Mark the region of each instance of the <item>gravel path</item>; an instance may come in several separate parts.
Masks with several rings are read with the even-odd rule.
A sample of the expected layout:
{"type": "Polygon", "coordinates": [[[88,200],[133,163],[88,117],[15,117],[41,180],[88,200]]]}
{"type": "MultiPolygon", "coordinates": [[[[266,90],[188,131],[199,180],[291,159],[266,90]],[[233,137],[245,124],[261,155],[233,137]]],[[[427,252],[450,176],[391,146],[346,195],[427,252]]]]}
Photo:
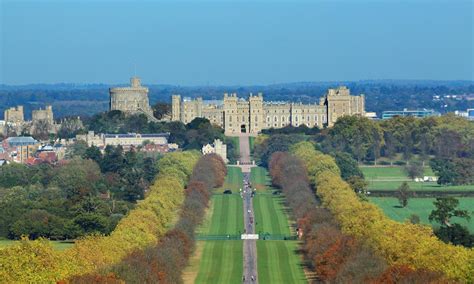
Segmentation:
{"type": "MultiPolygon", "coordinates": [[[[242,167],[243,173],[243,181],[244,187],[242,192],[244,213],[244,226],[246,234],[255,234],[254,213],[252,200],[253,198],[253,189],[250,183],[250,167],[242,167]]],[[[243,283],[258,283],[257,274],[257,255],[256,240],[244,240],[243,257],[243,283]]],[[[250,149],[248,136],[239,136],[240,152],[240,160],[241,164],[250,164],[250,149]]]]}

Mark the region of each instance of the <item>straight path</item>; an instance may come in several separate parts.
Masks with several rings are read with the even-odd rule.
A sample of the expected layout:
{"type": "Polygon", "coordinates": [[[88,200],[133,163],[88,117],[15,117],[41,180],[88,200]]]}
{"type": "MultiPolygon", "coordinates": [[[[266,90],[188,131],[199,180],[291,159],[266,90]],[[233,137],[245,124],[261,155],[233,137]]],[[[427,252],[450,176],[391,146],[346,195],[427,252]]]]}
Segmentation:
{"type": "MultiPolygon", "coordinates": [[[[242,167],[244,187],[242,192],[244,214],[244,226],[246,234],[255,234],[254,217],[254,213],[252,201],[253,195],[253,189],[250,183],[250,167],[246,166],[242,167]]],[[[243,257],[243,283],[258,283],[257,274],[257,249],[256,240],[244,240],[243,257]]],[[[250,157],[249,136],[239,136],[240,152],[240,164],[250,164],[250,157]]]]}

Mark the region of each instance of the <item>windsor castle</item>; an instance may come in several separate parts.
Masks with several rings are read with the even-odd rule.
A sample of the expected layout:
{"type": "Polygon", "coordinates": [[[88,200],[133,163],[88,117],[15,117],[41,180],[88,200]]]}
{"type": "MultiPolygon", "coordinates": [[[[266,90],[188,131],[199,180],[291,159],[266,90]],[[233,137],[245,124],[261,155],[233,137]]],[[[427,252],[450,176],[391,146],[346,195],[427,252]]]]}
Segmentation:
{"type": "Polygon", "coordinates": [[[224,94],[223,101],[205,101],[199,98],[193,100],[186,98],[182,99],[180,95],[172,95],[172,120],[187,123],[191,122],[194,118],[199,117],[207,118],[214,124],[223,127],[226,135],[234,135],[241,133],[258,134],[261,130],[271,128],[280,128],[291,125],[297,127],[303,125],[310,127],[318,127],[331,126],[336,122],[337,118],[346,115],[365,115],[365,100],[364,95],[356,96],[351,96],[349,89],[343,86],[335,89],[329,89],[325,97],[320,99],[319,104],[313,104],[269,102],[265,102],[261,93],[256,95],[250,94],[248,100],[239,97],[235,94],[224,94]]]}
{"type": "MultiPolygon", "coordinates": [[[[344,86],[333,89],[329,89],[326,95],[316,104],[308,104],[283,102],[265,102],[261,93],[256,95],[250,94],[247,100],[239,97],[235,94],[224,94],[223,100],[215,101],[207,101],[200,98],[193,99],[183,98],[179,95],[172,95],[172,111],[169,120],[174,121],[180,121],[186,124],[199,117],[208,119],[211,123],[222,127],[227,135],[236,135],[240,133],[257,134],[264,129],[306,125],[308,127],[331,127],[339,117],[346,115],[365,115],[365,95],[354,96],[350,94],[350,90],[344,86]]],[[[134,77],[131,81],[131,87],[115,88],[110,88],[110,109],[122,111],[129,114],[142,113],[152,118],[152,111],[149,105],[148,88],[142,87],[139,79],[134,77]]]]}

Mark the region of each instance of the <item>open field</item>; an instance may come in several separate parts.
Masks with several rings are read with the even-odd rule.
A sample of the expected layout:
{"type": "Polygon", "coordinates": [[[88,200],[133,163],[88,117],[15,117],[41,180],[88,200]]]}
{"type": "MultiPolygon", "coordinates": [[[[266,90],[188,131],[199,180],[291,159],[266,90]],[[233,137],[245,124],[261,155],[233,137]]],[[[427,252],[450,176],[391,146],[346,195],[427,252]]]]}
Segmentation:
{"type": "Polygon", "coordinates": [[[249,136],[249,146],[251,155],[253,155],[254,146],[255,138],[257,137],[249,136]]]}
{"type": "Polygon", "coordinates": [[[251,169],[251,180],[252,186],[258,190],[259,191],[263,190],[266,191],[267,187],[271,185],[271,181],[266,170],[267,169],[265,169],[261,167],[254,167],[252,168],[251,169]]]}
{"type": "Polygon", "coordinates": [[[239,189],[243,187],[243,175],[241,169],[237,167],[227,167],[227,174],[223,187],[223,189],[231,189],[233,193],[239,193],[239,189]]]}
{"type": "MultiPolygon", "coordinates": [[[[402,222],[409,219],[410,215],[415,214],[420,217],[421,223],[428,224],[434,226],[438,225],[429,222],[428,217],[431,212],[434,208],[433,202],[436,198],[409,198],[408,205],[406,208],[401,208],[397,198],[387,197],[373,197],[368,199],[380,207],[388,217],[394,220],[402,222]]],[[[460,203],[459,208],[474,212],[474,198],[470,197],[459,198],[460,203]]],[[[468,222],[465,219],[453,218],[453,221],[468,227],[471,232],[474,232],[474,221],[468,222]]]]}
{"type": "MultiPolygon", "coordinates": [[[[53,241],[52,241],[50,241],[50,242],[52,246],[55,250],[62,251],[73,246],[74,243],[72,242],[53,241]]],[[[0,249],[13,245],[20,241],[12,240],[0,240],[0,249]]]]}
{"type": "Polygon", "coordinates": [[[287,215],[283,204],[284,200],[283,196],[278,195],[274,195],[266,193],[257,193],[254,198],[253,203],[254,203],[255,219],[255,231],[259,234],[266,233],[280,235],[290,235],[290,227],[288,221],[287,215]]]}
{"type": "Polygon", "coordinates": [[[297,252],[299,245],[298,241],[282,241],[258,240],[257,245],[258,278],[259,283],[307,283],[301,263],[300,255],[297,252]]]}
{"type": "MultiPolygon", "coordinates": [[[[360,167],[365,177],[369,184],[368,190],[397,190],[400,185],[405,181],[406,181],[412,190],[423,191],[451,191],[449,190],[458,191],[474,191],[474,185],[468,185],[450,186],[440,185],[435,182],[415,182],[409,179],[402,167],[391,167],[382,166],[378,167],[360,167]]],[[[424,168],[424,176],[434,176],[434,174],[429,166],[424,168]]]]}
{"type": "Polygon", "coordinates": [[[236,241],[206,241],[200,260],[199,271],[195,283],[242,283],[243,265],[243,245],[242,241],[238,240],[236,241]]]}
{"type": "MultiPolygon", "coordinates": [[[[239,194],[231,194],[227,195],[221,194],[215,194],[212,196],[213,210],[211,219],[211,223],[209,228],[207,234],[212,235],[222,235],[226,234],[233,235],[240,234],[244,231],[243,214],[243,203],[241,198],[239,194]]],[[[201,232],[205,234],[205,232],[201,232]]]]}
{"type": "MultiPolygon", "coordinates": [[[[392,178],[409,179],[404,171],[403,167],[396,166],[390,167],[386,166],[374,167],[367,167],[361,166],[360,168],[364,174],[366,179],[387,179],[392,178]]],[[[434,176],[434,174],[430,167],[424,167],[424,176],[434,176]]]]}
{"type": "MultiPolygon", "coordinates": [[[[239,240],[209,241],[199,241],[195,252],[188,267],[185,272],[185,277],[186,283],[203,283],[240,283],[243,271],[243,243],[239,240]]],[[[239,235],[244,231],[243,216],[243,203],[239,193],[239,188],[242,188],[242,173],[240,168],[234,167],[228,167],[228,173],[223,188],[215,190],[211,198],[211,204],[204,221],[198,230],[198,234],[203,235],[239,235]],[[222,194],[223,189],[231,189],[234,194],[222,194]]]]}

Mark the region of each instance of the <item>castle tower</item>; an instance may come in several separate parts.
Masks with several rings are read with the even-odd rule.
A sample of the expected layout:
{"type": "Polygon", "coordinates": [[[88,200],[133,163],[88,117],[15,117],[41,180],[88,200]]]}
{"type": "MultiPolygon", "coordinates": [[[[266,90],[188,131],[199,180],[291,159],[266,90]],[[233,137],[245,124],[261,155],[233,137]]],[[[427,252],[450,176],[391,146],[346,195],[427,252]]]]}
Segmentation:
{"type": "Polygon", "coordinates": [[[181,96],[179,95],[172,95],[172,115],[171,120],[174,121],[181,121],[181,96]]]}
{"type": "Polygon", "coordinates": [[[250,131],[248,131],[252,134],[258,134],[264,127],[264,122],[265,124],[264,118],[263,101],[263,97],[262,93],[260,93],[256,96],[250,94],[249,101],[249,111],[250,121],[249,125],[250,131]]]}
{"type": "Polygon", "coordinates": [[[109,89],[110,99],[110,110],[119,110],[125,113],[130,114],[136,114],[143,113],[150,117],[153,117],[153,112],[149,104],[149,100],[148,95],[149,89],[142,86],[140,78],[136,77],[132,77],[130,80],[130,87],[118,87],[109,89]]]}
{"type": "Polygon", "coordinates": [[[358,96],[351,96],[349,89],[345,86],[341,86],[335,89],[328,89],[328,93],[326,97],[325,104],[327,108],[327,126],[332,127],[339,117],[347,115],[361,115],[365,114],[365,99],[364,95],[358,96]]]}
{"type": "Polygon", "coordinates": [[[238,122],[238,109],[237,105],[238,103],[238,99],[236,94],[230,94],[225,93],[223,102],[224,106],[224,126],[225,134],[228,135],[240,133],[240,129],[239,128],[240,126],[238,122]]]}
{"type": "Polygon", "coordinates": [[[4,113],[4,119],[6,122],[13,123],[23,123],[24,121],[24,110],[23,106],[16,106],[18,107],[13,107],[5,110],[4,113]]]}

